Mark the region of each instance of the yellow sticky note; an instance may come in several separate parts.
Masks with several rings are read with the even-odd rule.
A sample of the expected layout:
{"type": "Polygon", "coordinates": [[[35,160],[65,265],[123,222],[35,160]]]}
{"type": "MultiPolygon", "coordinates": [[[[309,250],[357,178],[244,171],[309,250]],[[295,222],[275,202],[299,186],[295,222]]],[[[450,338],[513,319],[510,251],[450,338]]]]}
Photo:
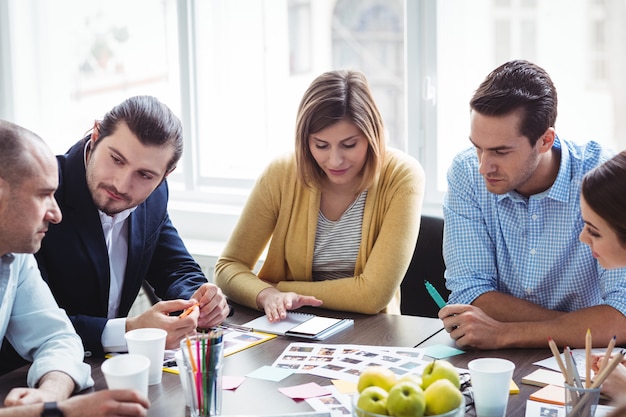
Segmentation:
{"type": "Polygon", "coordinates": [[[511,379],[510,384],[510,394],[519,394],[520,390],[517,384],[511,379]]]}
{"type": "Polygon", "coordinates": [[[352,394],[357,392],[357,384],[348,381],[342,380],[332,380],[332,382],[340,393],[345,394],[352,394]]]}

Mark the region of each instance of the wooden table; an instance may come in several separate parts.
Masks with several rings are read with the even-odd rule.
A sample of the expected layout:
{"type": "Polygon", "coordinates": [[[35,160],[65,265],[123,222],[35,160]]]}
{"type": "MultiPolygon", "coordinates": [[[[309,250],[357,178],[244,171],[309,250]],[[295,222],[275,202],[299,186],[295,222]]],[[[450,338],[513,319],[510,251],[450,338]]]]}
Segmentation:
{"type": "MultiPolygon", "coordinates": [[[[382,314],[370,316],[313,309],[306,311],[334,317],[352,317],[355,321],[354,326],[328,338],[321,343],[334,344],[356,344],[385,346],[424,347],[435,344],[445,344],[453,346],[453,342],[445,332],[439,319],[410,316],[401,316],[382,314]]],[[[297,402],[280,393],[276,388],[314,381],[322,385],[328,385],[328,379],[306,374],[294,374],[278,382],[249,378],[234,391],[224,390],[222,412],[226,415],[262,415],[312,411],[305,401],[297,402]]],[[[521,384],[522,377],[536,369],[532,363],[550,356],[548,347],[544,349],[526,349],[483,351],[472,351],[448,358],[456,367],[465,368],[470,360],[479,357],[502,357],[513,361],[516,365],[513,379],[520,387],[520,395],[511,395],[506,416],[524,417],[526,400],[536,387],[521,384]]],[[[278,356],[292,342],[309,340],[278,337],[225,358],[224,375],[245,375],[263,365],[271,365],[278,356]]],[[[186,408],[178,374],[164,373],[162,383],[149,387],[149,397],[152,404],[148,415],[154,417],[181,417],[190,415],[186,408]]],[[[0,396],[4,397],[13,386],[25,386],[27,366],[0,377],[0,396]]],[[[106,384],[100,370],[101,358],[88,358],[87,362],[92,366],[92,375],[95,381],[95,387],[87,391],[106,389],[106,384]]],[[[232,323],[242,324],[259,315],[260,312],[237,306],[235,315],[227,320],[232,323]]]]}

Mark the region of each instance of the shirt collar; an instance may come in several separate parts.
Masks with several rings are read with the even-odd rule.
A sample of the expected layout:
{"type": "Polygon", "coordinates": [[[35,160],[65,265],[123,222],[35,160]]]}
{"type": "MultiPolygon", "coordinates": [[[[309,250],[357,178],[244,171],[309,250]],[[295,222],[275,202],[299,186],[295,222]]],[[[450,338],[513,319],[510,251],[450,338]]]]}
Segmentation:
{"type": "MultiPolygon", "coordinates": [[[[558,201],[566,203],[569,201],[569,184],[572,176],[571,169],[571,160],[568,148],[566,146],[562,146],[560,139],[556,136],[553,147],[560,150],[560,164],[557,176],[551,187],[544,191],[529,197],[534,200],[539,200],[546,197],[558,201]]],[[[504,194],[498,195],[497,200],[499,202],[506,198],[508,198],[515,202],[520,201],[526,201],[529,200],[513,190],[504,194]]]]}

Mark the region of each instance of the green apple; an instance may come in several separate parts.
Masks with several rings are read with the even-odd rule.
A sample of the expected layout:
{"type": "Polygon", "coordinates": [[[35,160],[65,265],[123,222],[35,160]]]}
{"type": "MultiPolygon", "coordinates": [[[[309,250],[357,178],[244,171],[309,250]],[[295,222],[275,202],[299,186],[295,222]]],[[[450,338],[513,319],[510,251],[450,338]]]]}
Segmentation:
{"type": "Polygon", "coordinates": [[[397,381],[396,375],[388,368],[381,366],[370,366],[363,370],[358,379],[357,388],[358,392],[360,393],[366,388],[370,386],[375,386],[383,388],[387,393],[397,381]]]}
{"type": "Polygon", "coordinates": [[[387,398],[387,410],[390,415],[396,417],[423,417],[426,405],[425,395],[420,386],[410,381],[401,381],[392,387],[387,398]]]}
{"type": "Polygon", "coordinates": [[[434,381],[441,379],[448,379],[458,390],[460,387],[460,377],[458,372],[454,366],[450,362],[443,360],[435,360],[426,365],[422,374],[422,389],[426,390],[434,381]]]}
{"type": "Polygon", "coordinates": [[[406,381],[412,382],[416,384],[421,387],[423,382],[421,376],[416,374],[406,374],[399,377],[397,382],[406,381]]]}
{"type": "Polygon", "coordinates": [[[382,415],[388,415],[387,410],[387,406],[388,392],[383,388],[376,386],[369,386],[360,393],[357,402],[357,407],[361,410],[357,410],[357,414],[362,417],[365,417],[365,414],[358,411],[363,410],[364,412],[382,415]]]}
{"type": "Polygon", "coordinates": [[[426,416],[443,414],[458,408],[461,404],[463,399],[463,395],[459,389],[448,379],[443,378],[435,381],[427,387],[424,393],[426,406],[424,415],[426,416]]]}

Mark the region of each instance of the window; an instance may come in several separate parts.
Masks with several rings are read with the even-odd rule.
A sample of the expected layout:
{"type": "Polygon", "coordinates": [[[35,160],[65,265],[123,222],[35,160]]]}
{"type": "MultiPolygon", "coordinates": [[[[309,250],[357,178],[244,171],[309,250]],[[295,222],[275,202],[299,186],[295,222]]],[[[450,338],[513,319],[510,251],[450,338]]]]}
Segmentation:
{"type": "Polygon", "coordinates": [[[185,128],[185,151],[182,162],[170,178],[170,213],[184,237],[225,241],[257,175],[277,153],[292,151],[296,110],[302,94],[314,77],[331,68],[349,67],[365,71],[384,117],[389,143],[417,157],[427,172],[426,211],[439,211],[446,186],[446,171],[455,153],[469,145],[468,99],[489,71],[508,59],[525,58],[540,64],[551,74],[559,93],[559,115],[556,128],[560,136],[579,141],[594,139],[616,150],[626,149],[626,82],[622,81],[626,60],[624,51],[626,3],[600,0],[473,0],[132,0],[54,0],[0,0],[0,117],[19,123],[43,136],[58,154],[65,151],[113,106],[132,94],[155,94],[181,117],[185,128]]]}

